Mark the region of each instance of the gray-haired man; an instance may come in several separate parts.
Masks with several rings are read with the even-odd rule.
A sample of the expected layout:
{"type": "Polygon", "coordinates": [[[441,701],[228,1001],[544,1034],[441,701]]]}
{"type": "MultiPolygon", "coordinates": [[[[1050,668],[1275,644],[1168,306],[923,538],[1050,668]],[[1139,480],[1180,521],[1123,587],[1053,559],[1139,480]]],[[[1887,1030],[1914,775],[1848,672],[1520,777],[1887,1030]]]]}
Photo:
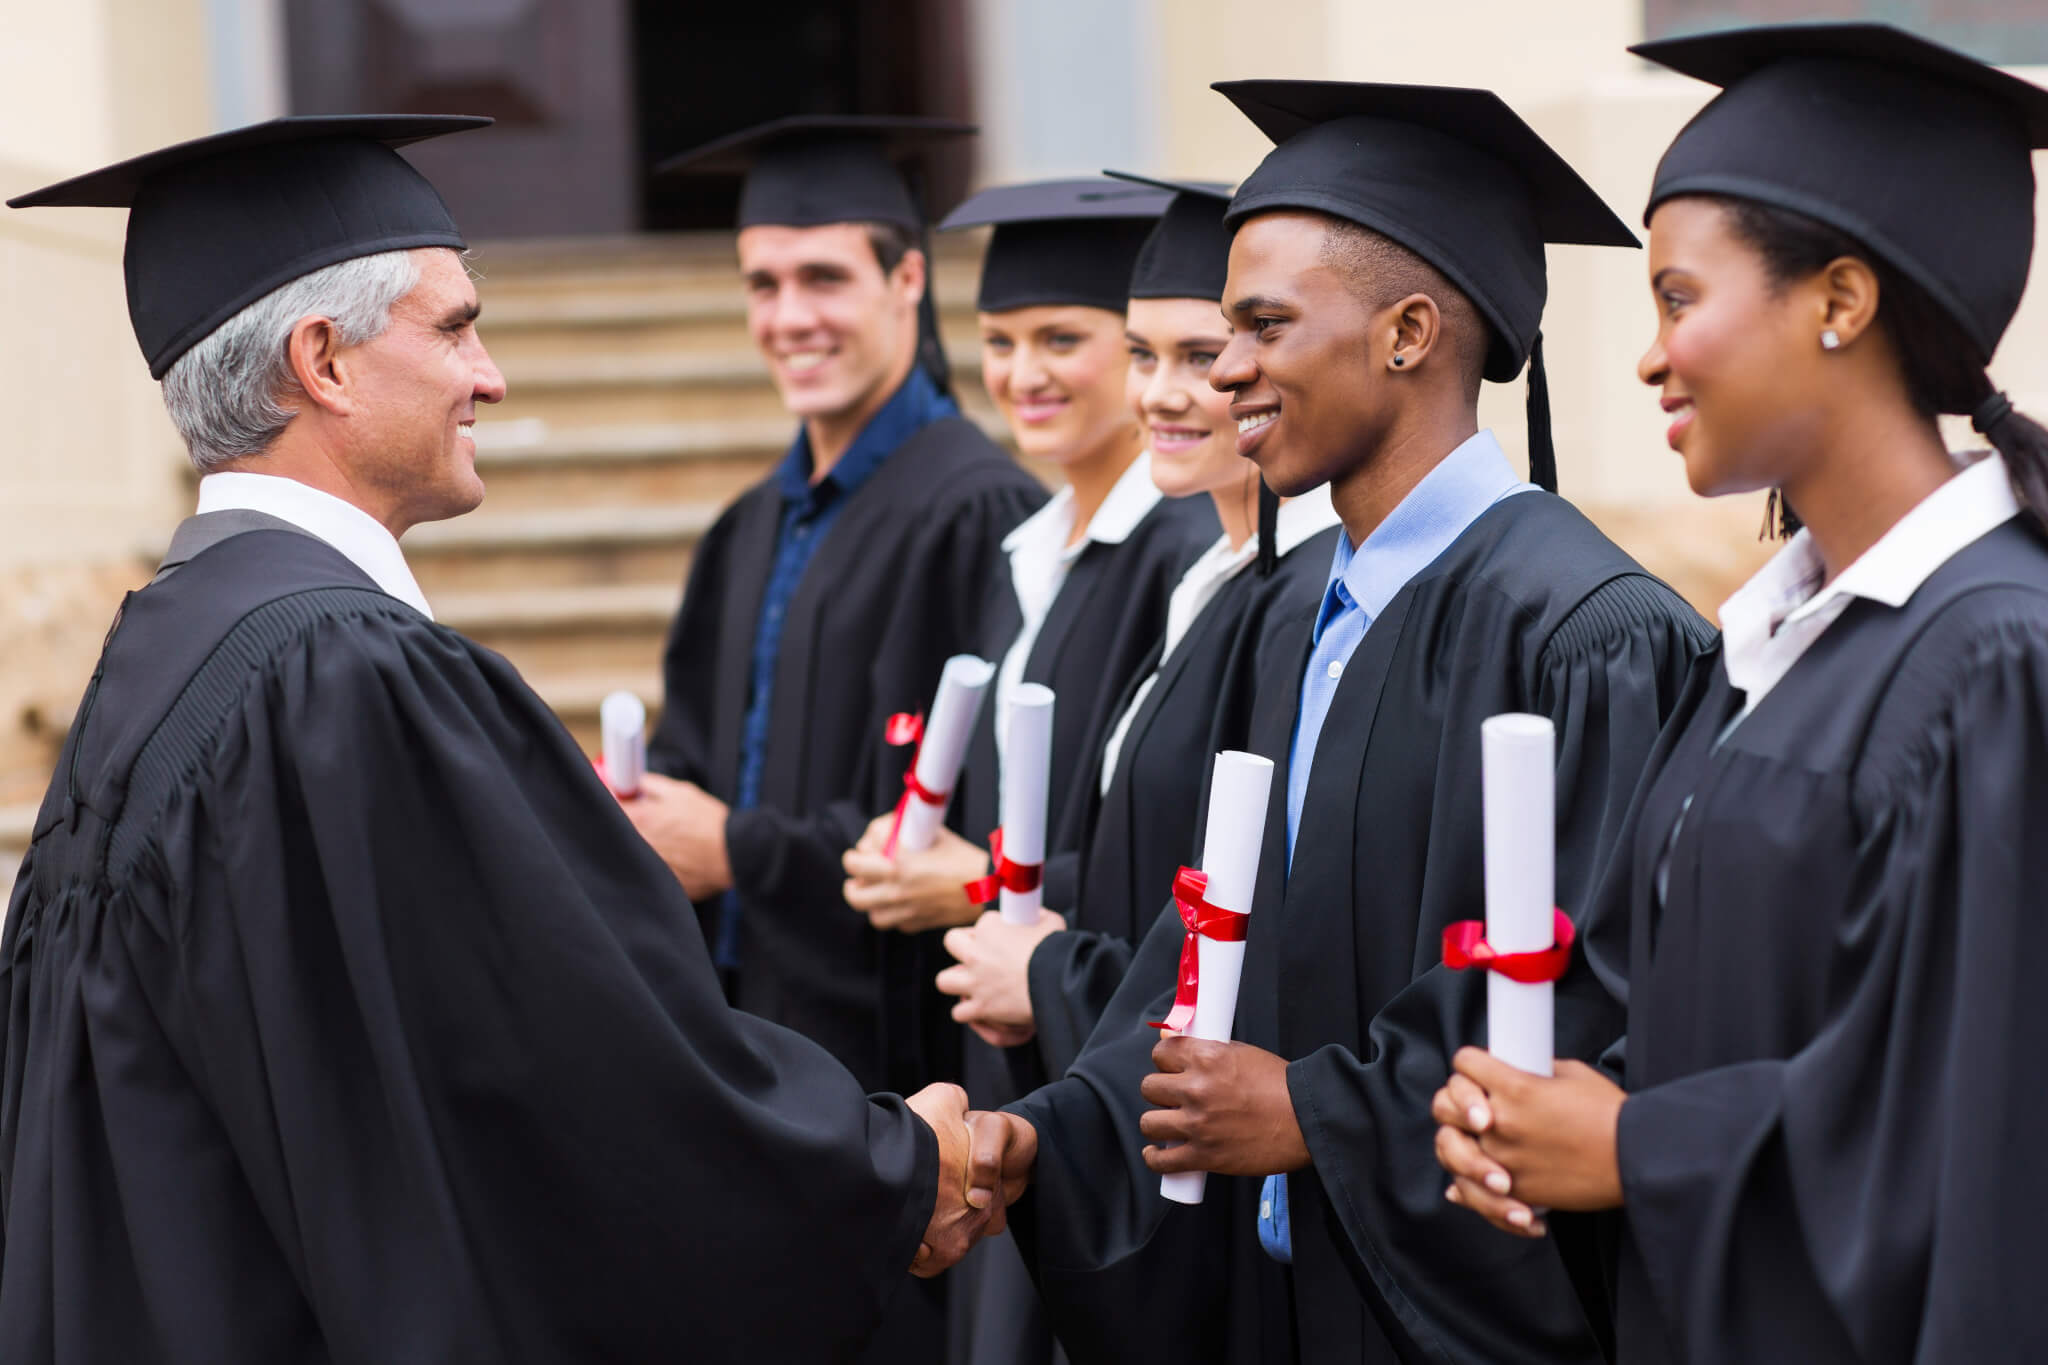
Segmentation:
{"type": "Polygon", "coordinates": [[[135,331],[203,478],[199,514],[180,528],[158,579],[125,602],[43,805],[0,943],[0,1360],[35,1363],[840,1359],[870,1333],[908,1266],[936,1273],[992,1215],[967,1203],[960,1092],[871,1098],[815,1044],[726,1008],[687,900],[546,710],[504,661],[433,623],[397,543],[409,526],[466,512],[482,498],[469,427],[505,386],[475,332],[479,308],[446,207],[392,147],[483,120],[367,117],[281,120],[164,150],[12,202],[130,205],[126,270],[135,331]]]}

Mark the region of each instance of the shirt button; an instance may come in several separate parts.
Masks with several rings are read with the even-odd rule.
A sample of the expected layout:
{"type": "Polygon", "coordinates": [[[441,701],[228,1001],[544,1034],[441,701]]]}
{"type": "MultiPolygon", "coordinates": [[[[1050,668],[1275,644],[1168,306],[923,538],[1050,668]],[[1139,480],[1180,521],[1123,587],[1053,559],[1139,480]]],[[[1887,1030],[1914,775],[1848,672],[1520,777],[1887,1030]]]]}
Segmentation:
{"type": "Polygon", "coordinates": [[[1333,659],[1328,665],[1327,674],[1330,679],[1339,679],[1343,671],[1343,662],[1333,659]]]}

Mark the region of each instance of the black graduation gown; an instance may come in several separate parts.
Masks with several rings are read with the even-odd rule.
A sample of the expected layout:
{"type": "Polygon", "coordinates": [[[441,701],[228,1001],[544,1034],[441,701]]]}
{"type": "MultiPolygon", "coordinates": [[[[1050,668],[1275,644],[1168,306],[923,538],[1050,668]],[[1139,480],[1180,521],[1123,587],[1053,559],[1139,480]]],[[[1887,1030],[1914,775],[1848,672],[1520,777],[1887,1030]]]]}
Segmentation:
{"type": "Polygon", "coordinates": [[[1331,527],[1294,547],[1265,578],[1248,566],[1222,585],[1163,664],[1157,663],[1161,641],[1112,709],[1111,729],[1157,664],[1158,680],[1131,720],[1107,794],[1100,783],[1107,736],[1069,803],[1060,846],[1077,849],[1078,876],[1067,931],[1043,940],[1028,965],[1040,1083],[1066,1072],[1119,984],[1179,866],[1196,859],[1213,757],[1221,749],[1242,749],[1248,741],[1261,640],[1272,634],[1275,623],[1319,602],[1341,528],[1331,527]]]}
{"type": "MultiPolygon", "coordinates": [[[[1027,657],[1021,680],[1049,685],[1056,694],[1049,778],[1044,897],[1049,909],[1071,907],[1077,872],[1077,850],[1059,842],[1069,806],[1116,718],[1116,703],[1148,664],[1163,636],[1171,593],[1186,569],[1221,534],[1212,498],[1160,498],[1121,543],[1089,542],[1070,566],[1027,657]]],[[[1051,1357],[1052,1345],[1027,1276],[1008,1242],[985,1243],[951,1275],[951,1359],[961,1365],[1034,1365],[1051,1357]]],[[[950,1020],[951,998],[934,994],[933,1025],[951,1029],[963,1052],[961,1077],[977,1107],[993,1108],[1039,1083],[1031,1048],[998,1050],[950,1020]]],[[[953,826],[983,844],[999,821],[999,763],[994,738],[995,700],[981,707],[956,789],[953,826]]],[[[1018,636],[1023,617],[1004,559],[984,612],[983,657],[1000,662],[1018,636]]]]}
{"type": "MultiPolygon", "coordinates": [[[[1284,838],[1287,763],[1314,608],[1294,617],[1294,649],[1273,651],[1259,684],[1250,748],[1277,762],[1235,1035],[1289,1059],[1289,1087],[1313,1160],[1289,1179],[1294,1268],[1286,1274],[1257,1245],[1257,1180],[1211,1177],[1202,1207],[1169,1206],[1141,1159],[1139,1082],[1151,1071],[1152,1020],[1169,1004],[1183,930],[1170,906],[1154,925],[1090,1044],[1066,1077],[1014,1106],[1040,1130],[1035,1189],[1012,1215],[1061,1337],[1075,1361],[1595,1361],[1600,1353],[1553,1247],[1503,1236],[1444,1201],[1427,1108],[1457,1046],[1484,1037],[1484,980],[1439,965],[1442,928],[1483,914],[1479,723],[1500,711],[1547,714],[1558,725],[1558,896],[1578,908],[1690,664],[1712,635],[1690,608],[1626,557],[1563,500],[1534,491],[1501,500],[1389,602],[1347,667],[1319,740],[1290,875],[1284,838]]],[[[1560,1007],[1559,1038],[1568,1046],[1585,1026],[1560,1007]]]]}
{"type": "MultiPolygon", "coordinates": [[[[1091,746],[1098,751],[1117,719],[1116,704],[1149,665],[1164,634],[1170,597],[1182,574],[1221,534],[1212,498],[1160,498],[1121,543],[1086,543],[1057,592],[1026,661],[1021,681],[1048,685],[1056,694],[1049,780],[1044,899],[1049,908],[1064,910],[1073,904],[1079,863],[1067,812],[1089,770],[1091,746]]],[[[1000,773],[993,729],[998,708],[992,695],[978,714],[956,791],[957,827],[983,845],[1000,819],[1000,773]]],[[[982,637],[983,657],[1000,662],[1022,629],[1022,615],[1005,560],[988,596],[982,637]]]]}
{"type": "Polygon", "coordinates": [[[893,1097],[873,1098],[818,1045],[726,1006],[689,902],[595,777],[571,738],[505,661],[382,594],[338,552],[305,534],[274,529],[234,535],[128,599],[58,765],[0,938],[0,1359],[12,1365],[288,1365],[293,1362],[848,1359],[899,1289],[934,1200],[938,1155],[930,1130],[893,1097]]]}
{"type": "MultiPolygon", "coordinates": [[[[947,961],[935,935],[879,934],[844,903],[842,856],[873,816],[898,800],[910,751],[885,743],[888,716],[928,708],[946,658],[982,643],[981,605],[1006,572],[999,541],[1044,500],[1044,489],[966,419],[945,417],[926,426],[896,450],[851,497],[808,566],[786,615],[772,696],[772,716],[758,806],[731,812],[726,845],[743,911],[743,958],[735,1004],[815,1038],[871,1088],[910,1092],[933,1080],[958,1078],[958,1036],[929,981],[947,961]]],[[[783,503],[772,478],[752,488],[724,513],[699,546],[665,654],[665,710],[649,746],[649,766],[730,801],[736,791],[759,608],[770,575],[783,503]]]]}
{"type": "Polygon", "coordinates": [[[1626,1004],[1626,1086],[1618,1137],[1624,1194],[1618,1324],[1623,1365],[1667,1361],[1934,1362],[2048,1360],[2048,1330],[2037,1305],[2048,1269],[2037,1224],[2048,1183],[2017,1146],[2048,1123],[2038,1065],[2048,1017],[2039,966],[2048,952],[2048,921],[2039,913],[2048,857],[2048,543],[2017,517],[1956,554],[1899,609],[1856,599],[1717,747],[1743,704],[1717,654],[1702,661],[1640,798],[1575,978],[1604,975],[1626,1004]],[[1660,906],[1655,869],[1669,846],[1668,888],[1660,906]]]}

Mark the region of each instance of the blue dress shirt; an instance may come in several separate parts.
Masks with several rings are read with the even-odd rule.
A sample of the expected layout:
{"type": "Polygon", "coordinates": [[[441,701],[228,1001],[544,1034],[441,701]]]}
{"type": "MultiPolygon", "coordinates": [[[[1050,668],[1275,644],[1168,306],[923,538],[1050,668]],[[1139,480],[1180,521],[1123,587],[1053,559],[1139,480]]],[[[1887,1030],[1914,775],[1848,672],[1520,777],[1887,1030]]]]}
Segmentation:
{"type": "MultiPolygon", "coordinates": [[[[776,666],[786,613],[817,550],[850,499],[898,447],[931,422],[959,414],[957,404],[940,390],[922,367],[913,367],[907,379],[859,433],[830,471],[813,484],[813,458],[807,430],[802,430],[772,477],[783,502],[773,563],[757,621],[752,654],[749,702],[743,719],[739,767],[733,809],[757,806],[767,750],[776,666]]],[[[730,890],[719,899],[714,959],[721,968],[734,969],[739,965],[740,897],[730,890]]]]}
{"type": "MultiPolygon", "coordinates": [[[[1491,432],[1483,429],[1446,456],[1355,549],[1347,536],[1339,536],[1329,580],[1312,633],[1312,649],[1302,682],[1288,773],[1286,836],[1290,868],[1316,747],[1344,671],[1370,626],[1405,585],[1443,553],[1499,499],[1535,487],[1518,479],[1491,432]]],[[[1262,1246],[1275,1260],[1292,1264],[1286,1177],[1269,1176],[1261,1193],[1258,1229],[1262,1246]]]]}

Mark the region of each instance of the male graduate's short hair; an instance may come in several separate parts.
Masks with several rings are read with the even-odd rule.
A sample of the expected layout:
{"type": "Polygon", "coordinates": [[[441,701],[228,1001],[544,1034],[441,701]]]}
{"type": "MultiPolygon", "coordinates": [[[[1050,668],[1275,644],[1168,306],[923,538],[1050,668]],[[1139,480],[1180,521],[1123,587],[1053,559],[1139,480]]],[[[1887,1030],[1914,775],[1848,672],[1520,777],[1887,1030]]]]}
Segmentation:
{"type": "Polygon", "coordinates": [[[177,359],[161,380],[164,399],[172,421],[186,445],[191,464],[203,475],[231,461],[265,452],[298,413],[291,396],[299,389],[288,358],[289,337],[300,320],[314,314],[332,318],[341,345],[354,345],[375,339],[389,326],[391,307],[419,284],[420,268],[407,248],[348,259],[292,280],[243,308],[177,359]]]}
{"type": "Polygon", "coordinates": [[[884,275],[890,275],[907,255],[910,250],[921,246],[918,235],[902,225],[870,220],[861,224],[884,275]]]}
{"type": "Polygon", "coordinates": [[[1344,218],[1323,214],[1325,233],[1321,260],[1344,276],[1356,299],[1375,313],[1413,294],[1424,294],[1434,301],[1444,323],[1444,337],[1464,379],[1468,395],[1477,400],[1491,336],[1476,306],[1442,272],[1414,252],[1382,234],[1344,218]]]}

